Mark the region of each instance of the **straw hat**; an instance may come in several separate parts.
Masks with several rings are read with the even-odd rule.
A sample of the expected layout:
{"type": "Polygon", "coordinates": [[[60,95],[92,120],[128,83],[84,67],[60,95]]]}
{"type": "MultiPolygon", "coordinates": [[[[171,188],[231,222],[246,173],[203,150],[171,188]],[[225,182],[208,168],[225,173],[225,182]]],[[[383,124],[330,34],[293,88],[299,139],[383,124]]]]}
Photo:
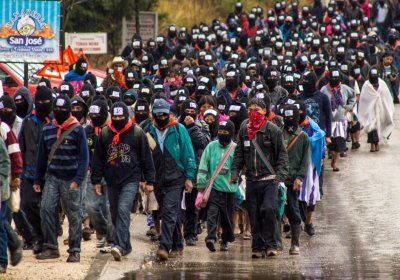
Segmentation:
{"type": "Polygon", "coordinates": [[[124,66],[125,69],[128,65],[128,61],[124,60],[122,57],[118,56],[116,57],[114,57],[113,60],[108,62],[107,65],[108,68],[113,68],[114,64],[122,63],[124,66]]]}

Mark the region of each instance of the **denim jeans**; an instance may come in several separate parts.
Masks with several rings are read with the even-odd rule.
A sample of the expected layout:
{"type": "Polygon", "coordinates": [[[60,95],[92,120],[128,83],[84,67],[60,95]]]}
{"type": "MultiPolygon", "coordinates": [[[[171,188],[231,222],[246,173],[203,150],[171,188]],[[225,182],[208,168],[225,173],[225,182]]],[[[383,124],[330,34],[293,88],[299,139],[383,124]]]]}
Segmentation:
{"type": "Polygon", "coordinates": [[[246,204],[250,219],[252,230],[252,247],[253,251],[256,251],[270,249],[277,249],[277,238],[276,234],[277,230],[277,223],[276,212],[278,201],[278,188],[276,183],[270,180],[266,181],[247,181],[246,196],[246,204]]]}
{"type": "Polygon", "coordinates": [[[287,186],[287,203],[285,206],[285,214],[288,218],[290,224],[293,225],[300,225],[302,220],[301,218],[299,204],[298,196],[298,192],[293,190],[293,186],[287,186]]]}
{"type": "Polygon", "coordinates": [[[10,209],[7,206],[6,215],[6,220],[8,224],[11,224],[11,221],[14,220],[15,225],[18,231],[19,231],[26,242],[28,244],[32,245],[34,240],[34,233],[33,228],[29,223],[26,215],[22,208],[16,213],[12,213],[10,209]]]}
{"type": "Polygon", "coordinates": [[[147,226],[149,227],[153,227],[155,226],[153,216],[151,213],[147,213],[149,214],[146,214],[147,226]]]}
{"type": "Polygon", "coordinates": [[[7,235],[5,225],[5,216],[7,204],[4,200],[4,202],[1,202],[0,219],[0,266],[6,268],[8,264],[7,245],[8,240],[7,239],[7,235]]]}
{"type": "Polygon", "coordinates": [[[81,251],[81,236],[82,230],[81,221],[82,223],[81,214],[81,189],[79,188],[75,190],[70,190],[71,181],[66,181],[58,179],[51,175],[46,178],[46,182],[44,186],[43,191],[40,211],[42,223],[41,221],[43,236],[43,249],[58,249],[57,235],[59,227],[58,212],[58,208],[60,197],[65,208],[65,212],[67,216],[69,224],[69,253],[81,251]]]}
{"type": "Polygon", "coordinates": [[[113,225],[111,220],[111,216],[108,198],[108,189],[105,184],[105,181],[102,182],[102,195],[96,195],[94,191],[93,186],[90,179],[90,175],[88,178],[86,192],[86,198],[85,204],[88,215],[91,222],[97,234],[101,236],[106,236],[107,243],[113,243],[113,225]]]}
{"type": "Polygon", "coordinates": [[[90,175],[86,176],[84,180],[82,181],[82,185],[80,186],[81,192],[81,202],[82,200],[81,207],[81,215],[82,223],[85,219],[89,218],[89,216],[85,204],[86,206],[86,199],[88,183],[89,180],[88,177],[90,175]]]}
{"type": "Polygon", "coordinates": [[[182,198],[183,188],[163,188],[155,191],[155,195],[161,211],[161,217],[162,221],[161,234],[160,248],[168,252],[171,250],[178,251],[183,249],[183,243],[181,227],[181,221],[180,217],[181,209],[181,202],[182,198]]]}
{"type": "Polygon", "coordinates": [[[108,187],[108,195],[110,206],[111,217],[112,223],[114,227],[114,238],[113,238],[115,247],[119,249],[123,255],[129,254],[132,250],[130,239],[130,225],[131,221],[130,216],[130,211],[131,209],[138,191],[139,182],[133,182],[127,184],[121,188],[116,188],[108,187]]]}

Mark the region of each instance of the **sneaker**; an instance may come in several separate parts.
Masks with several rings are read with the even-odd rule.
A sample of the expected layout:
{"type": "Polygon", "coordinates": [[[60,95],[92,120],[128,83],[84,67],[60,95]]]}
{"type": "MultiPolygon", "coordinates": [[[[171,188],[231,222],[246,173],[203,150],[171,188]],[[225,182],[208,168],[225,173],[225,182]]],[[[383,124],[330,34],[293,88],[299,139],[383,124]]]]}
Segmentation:
{"type": "Polygon", "coordinates": [[[98,237],[96,241],[96,247],[99,248],[104,248],[104,247],[106,244],[106,237],[98,237]]]}
{"type": "Polygon", "coordinates": [[[220,249],[220,251],[225,252],[229,251],[228,250],[228,243],[226,242],[221,242],[220,249]]]}
{"type": "Polygon", "coordinates": [[[300,246],[292,245],[289,251],[289,255],[300,255],[300,251],[299,247],[300,246]]]}
{"type": "Polygon", "coordinates": [[[151,226],[149,230],[146,232],[146,236],[153,237],[151,236],[156,236],[157,234],[157,232],[155,226],[151,226]]]}
{"type": "Polygon", "coordinates": [[[315,230],[312,223],[310,224],[305,224],[305,226],[304,231],[310,236],[316,235],[315,234],[315,230]]]}
{"type": "Polygon", "coordinates": [[[113,247],[111,250],[111,254],[114,258],[115,261],[121,261],[122,257],[122,253],[121,252],[117,247],[113,247]]]}
{"type": "Polygon", "coordinates": [[[71,252],[73,253],[69,253],[69,257],[67,258],[66,262],[73,263],[80,262],[80,253],[78,252],[71,252]]]}
{"type": "Polygon", "coordinates": [[[151,236],[150,239],[151,241],[156,242],[161,240],[161,235],[153,235],[155,236],[151,236]]]}
{"type": "Polygon", "coordinates": [[[158,260],[161,261],[167,261],[168,259],[168,252],[162,249],[159,249],[156,254],[158,260]]]}
{"type": "Polygon", "coordinates": [[[196,242],[194,237],[190,237],[186,239],[186,245],[189,246],[196,246],[196,242]]]}
{"type": "Polygon", "coordinates": [[[33,245],[33,254],[36,255],[40,254],[42,251],[42,244],[38,242],[35,242],[33,245]]]}
{"type": "Polygon", "coordinates": [[[264,253],[261,251],[256,250],[252,252],[252,258],[255,259],[263,258],[264,257],[264,253]]]}
{"type": "Polygon", "coordinates": [[[171,251],[168,256],[170,258],[174,258],[183,257],[183,249],[179,250],[171,250],[171,251]]]}
{"type": "Polygon", "coordinates": [[[60,257],[60,254],[58,249],[44,249],[42,252],[37,255],[36,254],[36,259],[41,260],[51,259],[55,259],[60,257]]]}
{"type": "Polygon", "coordinates": [[[197,226],[197,235],[201,235],[203,232],[203,228],[202,223],[198,223],[197,226]]]}
{"type": "Polygon", "coordinates": [[[347,153],[345,152],[341,152],[340,155],[341,158],[347,157],[347,153]]]}
{"type": "Polygon", "coordinates": [[[82,230],[82,237],[84,241],[88,241],[91,240],[91,235],[92,233],[90,228],[86,227],[82,230]]]}
{"type": "Polygon", "coordinates": [[[208,248],[210,252],[215,252],[216,250],[215,245],[215,241],[210,239],[208,240],[206,240],[206,247],[208,248]]]}
{"type": "Polygon", "coordinates": [[[113,244],[107,244],[107,243],[100,249],[100,253],[104,254],[108,254],[111,253],[112,247],[113,249],[113,244]]]}
{"type": "Polygon", "coordinates": [[[273,257],[278,255],[278,250],[276,249],[267,249],[266,251],[266,255],[269,257],[273,257]]]}
{"type": "Polygon", "coordinates": [[[17,266],[20,262],[22,260],[23,252],[21,245],[19,248],[13,251],[10,251],[10,255],[11,263],[12,266],[17,266]]]}

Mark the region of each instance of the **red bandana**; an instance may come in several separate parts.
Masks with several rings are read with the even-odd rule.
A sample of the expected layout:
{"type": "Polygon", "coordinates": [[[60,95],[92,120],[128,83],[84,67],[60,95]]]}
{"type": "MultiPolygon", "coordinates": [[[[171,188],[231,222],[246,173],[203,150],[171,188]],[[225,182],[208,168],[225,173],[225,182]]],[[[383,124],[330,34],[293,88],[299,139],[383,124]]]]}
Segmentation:
{"type": "Polygon", "coordinates": [[[103,127],[107,126],[111,123],[110,122],[108,119],[104,124],[99,127],[94,126],[92,122],[93,121],[90,121],[90,125],[93,127],[95,135],[98,136],[100,133],[103,127]]]}
{"type": "Polygon", "coordinates": [[[118,132],[112,124],[111,122],[109,125],[109,127],[115,134],[111,143],[115,145],[119,143],[120,138],[120,134],[121,134],[130,128],[133,124],[132,120],[130,119],[124,127],[119,131],[118,132]]]}
{"type": "Polygon", "coordinates": [[[267,120],[270,121],[272,121],[275,117],[275,113],[274,112],[270,112],[268,116],[267,115],[267,120]]]}
{"type": "Polygon", "coordinates": [[[252,140],[256,134],[264,124],[267,121],[265,115],[259,112],[253,111],[249,113],[249,114],[248,135],[250,140],[252,140]]]}
{"type": "Polygon", "coordinates": [[[79,123],[77,119],[71,115],[63,124],[59,125],[56,120],[53,120],[53,122],[56,126],[58,129],[57,133],[57,137],[58,139],[62,132],[68,130],[68,129],[71,125],[78,124],[80,124],[79,123]]]}
{"type": "Polygon", "coordinates": [[[308,118],[306,117],[303,122],[299,124],[302,128],[303,127],[309,124],[310,123],[308,118]]]}

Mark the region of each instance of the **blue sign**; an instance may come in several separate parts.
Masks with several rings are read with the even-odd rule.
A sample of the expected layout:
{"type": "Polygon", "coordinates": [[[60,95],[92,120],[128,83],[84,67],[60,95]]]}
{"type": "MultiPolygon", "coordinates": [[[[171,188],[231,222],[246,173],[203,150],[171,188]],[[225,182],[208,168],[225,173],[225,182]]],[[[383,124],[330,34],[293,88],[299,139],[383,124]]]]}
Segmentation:
{"type": "Polygon", "coordinates": [[[16,0],[9,0],[7,1],[0,1],[0,61],[25,62],[37,62],[41,63],[45,60],[59,60],[60,1],[54,1],[16,0]]]}

